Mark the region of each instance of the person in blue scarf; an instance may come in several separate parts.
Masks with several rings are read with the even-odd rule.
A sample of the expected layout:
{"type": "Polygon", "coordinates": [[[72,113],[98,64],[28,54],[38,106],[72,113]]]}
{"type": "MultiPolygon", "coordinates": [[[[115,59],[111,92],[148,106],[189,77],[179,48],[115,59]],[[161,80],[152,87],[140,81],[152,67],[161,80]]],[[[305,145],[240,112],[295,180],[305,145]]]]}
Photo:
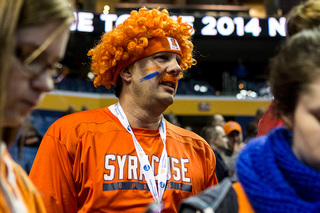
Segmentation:
{"type": "Polygon", "coordinates": [[[304,30],[296,34],[288,39],[276,57],[272,59],[270,64],[271,72],[271,88],[274,95],[275,104],[277,108],[279,117],[284,121],[284,126],[273,129],[267,136],[259,137],[251,141],[240,153],[236,168],[239,180],[251,205],[255,212],[288,212],[292,213],[299,212],[304,212],[313,213],[320,212],[320,59],[320,28],[310,30],[304,30]]]}
{"type": "Polygon", "coordinates": [[[241,152],[236,165],[237,176],[230,179],[226,178],[217,187],[212,187],[196,196],[182,201],[179,213],[202,211],[210,209],[217,213],[222,212],[228,212],[250,213],[254,212],[273,213],[294,213],[299,212],[320,213],[320,28],[316,29],[320,24],[320,0],[309,0],[293,8],[288,16],[286,28],[288,39],[276,57],[270,61],[272,90],[275,99],[272,103],[272,107],[267,108],[269,112],[263,123],[264,129],[260,129],[261,119],[259,125],[259,136],[264,135],[269,131],[268,135],[256,138],[249,142],[241,152]],[[272,128],[278,125],[280,120],[283,127],[272,128]],[[315,29],[304,31],[304,29],[315,29]],[[274,110],[278,113],[273,114],[274,110]]]}
{"type": "Polygon", "coordinates": [[[271,81],[271,88],[274,95],[274,103],[277,109],[278,115],[283,120],[284,125],[271,130],[268,135],[255,138],[248,142],[239,155],[236,166],[238,181],[225,179],[216,187],[212,187],[196,196],[184,200],[181,204],[179,213],[196,212],[196,210],[214,210],[214,212],[250,213],[254,212],[259,213],[320,213],[320,207],[320,26],[319,28],[304,30],[287,39],[277,56],[270,61],[271,81]]]}

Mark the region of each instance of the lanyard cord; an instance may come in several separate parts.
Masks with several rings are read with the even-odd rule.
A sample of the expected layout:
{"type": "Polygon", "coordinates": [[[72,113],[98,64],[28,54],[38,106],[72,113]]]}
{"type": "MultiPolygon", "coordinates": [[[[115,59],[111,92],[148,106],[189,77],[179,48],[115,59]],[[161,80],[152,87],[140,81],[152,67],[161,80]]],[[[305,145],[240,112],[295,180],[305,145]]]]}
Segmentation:
{"type": "Polygon", "coordinates": [[[136,138],[131,128],[127,118],[119,102],[115,104],[110,106],[109,105],[109,110],[117,117],[125,129],[131,134],[139,160],[141,166],[140,167],[144,175],[150,191],[154,199],[158,203],[160,203],[162,199],[166,184],[167,178],[167,169],[168,167],[166,145],[166,129],[164,117],[162,116],[160,125],[159,130],[162,141],[164,145],[158,169],[158,187],[156,186],[154,173],[147,156],[139,143],[136,138]]]}

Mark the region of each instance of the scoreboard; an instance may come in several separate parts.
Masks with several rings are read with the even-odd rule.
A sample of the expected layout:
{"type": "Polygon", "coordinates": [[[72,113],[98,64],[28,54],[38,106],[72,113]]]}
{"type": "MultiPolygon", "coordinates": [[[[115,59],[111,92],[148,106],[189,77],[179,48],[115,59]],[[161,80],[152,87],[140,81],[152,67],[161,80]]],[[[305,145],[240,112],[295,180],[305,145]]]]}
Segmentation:
{"type": "MultiPolygon", "coordinates": [[[[267,37],[271,38],[276,37],[285,37],[286,33],[285,29],[286,19],[285,17],[270,17],[266,18],[248,17],[243,17],[237,16],[233,17],[229,16],[222,16],[220,17],[206,16],[181,15],[183,21],[188,23],[193,26],[194,30],[193,34],[196,38],[198,36],[221,37],[247,37],[256,38],[267,37]]],[[[88,12],[75,12],[76,22],[71,27],[72,32],[73,31],[92,33],[102,33],[111,31],[115,26],[123,22],[130,14],[95,14],[88,12]]],[[[172,16],[173,18],[177,18],[177,16],[172,16]]]]}

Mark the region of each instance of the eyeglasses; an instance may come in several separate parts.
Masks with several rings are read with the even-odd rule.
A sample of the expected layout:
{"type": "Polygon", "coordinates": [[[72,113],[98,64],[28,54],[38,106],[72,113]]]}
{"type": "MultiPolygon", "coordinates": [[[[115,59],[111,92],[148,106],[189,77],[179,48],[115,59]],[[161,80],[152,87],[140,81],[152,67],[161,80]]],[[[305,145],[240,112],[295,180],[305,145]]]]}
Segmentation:
{"type": "Polygon", "coordinates": [[[59,83],[67,76],[70,71],[70,69],[66,66],[62,64],[57,62],[53,64],[48,64],[43,56],[41,55],[29,63],[26,63],[26,59],[30,54],[31,56],[30,52],[28,53],[21,48],[18,47],[16,50],[16,54],[15,55],[16,57],[23,66],[24,67],[23,71],[32,77],[37,76],[45,72],[49,71],[51,74],[52,79],[55,84],[59,83]]]}

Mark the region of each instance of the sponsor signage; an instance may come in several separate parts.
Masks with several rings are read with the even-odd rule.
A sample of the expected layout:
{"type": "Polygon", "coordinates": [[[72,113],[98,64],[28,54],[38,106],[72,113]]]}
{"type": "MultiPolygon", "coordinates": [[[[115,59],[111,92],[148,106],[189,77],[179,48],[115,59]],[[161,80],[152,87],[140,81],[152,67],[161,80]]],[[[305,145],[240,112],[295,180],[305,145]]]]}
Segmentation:
{"type": "MultiPolygon", "coordinates": [[[[234,16],[236,17],[226,16],[217,17],[211,16],[203,16],[181,15],[183,21],[192,25],[195,29],[193,33],[195,37],[199,36],[214,37],[228,37],[251,38],[277,38],[286,36],[285,28],[286,18],[284,17],[277,18],[273,17],[263,18],[234,16]]],[[[75,12],[76,22],[70,26],[72,32],[73,31],[92,33],[102,33],[111,31],[115,26],[123,22],[130,14],[95,14],[87,12],[75,12]]],[[[173,18],[177,18],[177,16],[172,16],[173,18]]]]}

